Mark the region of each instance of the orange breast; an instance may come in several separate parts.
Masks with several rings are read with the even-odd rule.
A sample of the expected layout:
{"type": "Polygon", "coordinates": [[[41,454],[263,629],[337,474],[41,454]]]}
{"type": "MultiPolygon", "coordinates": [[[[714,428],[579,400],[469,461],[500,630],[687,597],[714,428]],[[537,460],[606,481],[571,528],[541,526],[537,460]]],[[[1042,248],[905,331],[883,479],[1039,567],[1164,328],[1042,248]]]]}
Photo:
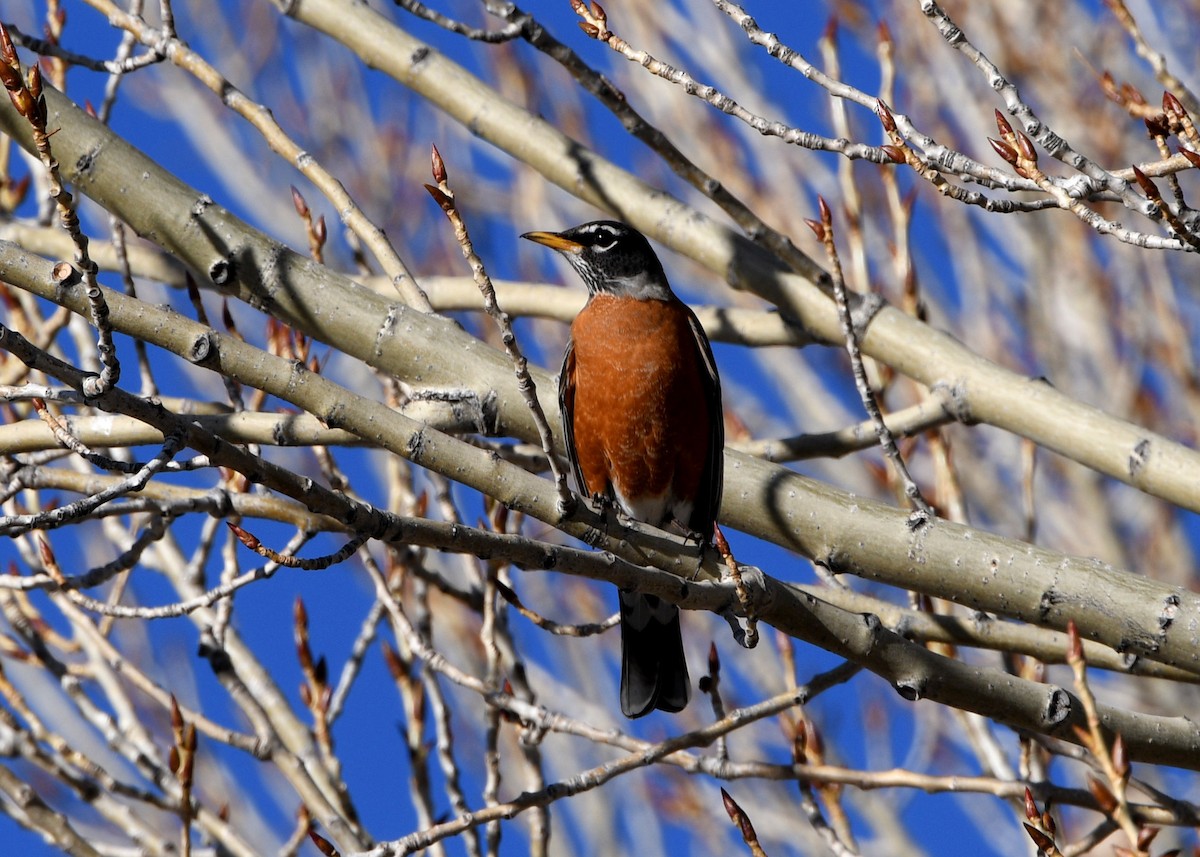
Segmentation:
{"type": "Polygon", "coordinates": [[[678,301],[639,300],[597,294],[571,325],[575,354],[574,435],[579,465],[589,494],[606,493],[611,484],[626,513],[659,527],[675,518],[685,520],[699,490],[712,439],[714,417],[706,397],[703,360],[689,325],[687,308],[678,301]]]}

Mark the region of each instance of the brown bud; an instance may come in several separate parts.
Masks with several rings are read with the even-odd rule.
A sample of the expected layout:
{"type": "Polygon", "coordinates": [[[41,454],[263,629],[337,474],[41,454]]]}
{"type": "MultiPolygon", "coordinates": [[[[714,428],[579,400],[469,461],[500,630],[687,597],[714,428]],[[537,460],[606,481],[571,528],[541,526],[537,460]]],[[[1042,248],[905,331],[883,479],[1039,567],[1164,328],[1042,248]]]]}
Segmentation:
{"type": "Polygon", "coordinates": [[[718,651],[713,641],[710,645],[708,657],[708,666],[709,674],[714,680],[719,677],[720,669],[720,661],[718,651]]]}
{"type": "Polygon", "coordinates": [[[1040,814],[1031,791],[1027,786],[1024,793],[1025,805],[1025,813],[1027,818],[1032,821],[1036,821],[1040,814]]]}
{"type": "Polygon", "coordinates": [[[1200,167],[1200,154],[1197,153],[1181,146],[1179,151],[1190,164],[1195,167],[1200,167]]]}
{"type": "Polygon", "coordinates": [[[891,32],[886,20],[881,19],[877,26],[877,38],[879,42],[886,45],[890,45],[893,41],[891,32]]]}
{"type": "Polygon", "coordinates": [[[18,64],[18,60],[16,52],[9,33],[7,29],[1,21],[0,23],[0,60],[4,64],[15,68],[18,64]]]}
{"type": "Polygon", "coordinates": [[[1169,133],[1169,129],[1166,114],[1157,114],[1153,116],[1145,118],[1144,122],[1148,132],[1153,137],[1166,137],[1169,133]]]}
{"type": "Polygon", "coordinates": [[[881,147],[890,160],[895,163],[900,164],[906,163],[907,158],[904,151],[901,147],[889,144],[887,144],[881,147]]]}
{"type": "Polygon", "coordinates": [[[406,666],[395,650],[391,646],[385,642],[382,647],[382,652],[385,664],[394,681],[399,681],[408,677],[408,671],[406,666]]]}
{"type": "Polygon", "coordinates": [[[1132,169],[1135,179],[1145,194],[1152,199],[1158,199],[1160,195],[1156,187],[1146,175],[1135,164],[1132,169]]]}
{"type": "Polygon", "coordinates": [[[995,152],[1003,159],[1010,164],[1015,165],[1018,159],[1017,153],[1015,149],[1007,143],[989,137],[988,140],[995,152]]]}
{"type": "Polygon", "coordinates": [[[1024,825],[1025,829],[1037,848],[1043,851],[1049,851],[1055,847],[1054,840],[1038,829],[1025,822],[1024,825]]]}
{"type": "Polygon", "coordinates": [[[823,242],[825,239],[825,230],[824,226],[820,221],[812,219],[805,219],[805,222],[814,233],[818,240],[823,242]]]}
{"type": "Polygon", "coordinates": [[[260,546],[259,540],[254,536],[239,526],[233,523],[227,522],[229,528],[244,546],[252,550],[257,551],[260,546]]]}
{"type": "Polygon", "coordinates": [[[1123,738],[1122,734],[1118,732],[1115,737],[1111,753],[1113,766],[1119,776],[1123,779],[1127,778],[1130,772],[1130,765],[1127,748],[1123,738]]]}
{"type": "Polygon", "coordinates": [[[293,185],[290,188],[293,205],[298,215],[302,217],[307,217],[310,211],[304,198],[300,191],[293,185]]]}
{"type": "Polygon", "coordinates": [[[826,201],[822,196],[818,196],[818,202],[822,223],[831,223],[831,211],[826,201]]]}
{"type": "Polygon", "coordinates": [[[736,821],[737,817],[740,812],[740,807],[723,787],[720,790],[722,798],[723,806],[731,820],[736,821]]]}
{"type": "Polygon", "coordinates": [[[877,100],[876,105],[876,112],[879,117],[884,130],[888,133],[893,133],[897,130],[894,117],[886,104],[881,100],[877,100]]]}
{"type": "Polygon", "coordinates": [[[431,145],[432,174],[435,182],[440,184],[447,181],[448,177],[444,162],[436,145],[431,145]]]}
{"type": "Polygon", "coordinates": [[[1082,660],[1083,656],[1082,642],[1074,619],[1069,619],[1067,624],[1068,646],[1067,656],[1069,660],[1082,660]]]}
{"type": "Polygon", "coordinates": [[[36,538],[40,558],[42,563],[47,566],[54,566],[56,563],[55,556],[52,549],[44,535],[45,534],[39,533],[36,538]]]}
{"type": "Polygon", "coordinates": [[[1018,147],[1021,157],[1025,160],[1035,164],[1037,163],[1037,153],[1033,143],[1029,137],[1023,132],[1017,132],[1017,139],[1018,147]]]}
{"type": "Polygon", "coordinates": [[[1117,800],[1110,790],[1102,783],[1094,777],[1088,776],[1088,787],[1091,794],[1095,798],[1100,809],[1106,814],[1112,814],[1117,808],[1119,804],[1117,800]]]}
{"type": "Polygon", "coordinates": [[[1010,138],[1013,134],[1012,126],[1002,112],[997,108],[994,113],[998,130],[1004,138],[1010,138]]]}
{"type": "Polygon", "coordinates": [[[319,244],[324,245],[327,238],[327,230],[324,215],[320,215],[314,225],[313,233],[316,239],[319,244]]]}
{"type": "Polygon", "coordinates": [[[1180,117],[1187,114],[1181,102],[1174,94],[1169,91],[1164,91],[1162,99],[1162,104],[1164,112],[1180,117]]]}
{"type": "Polygon", "coordinates": [[[454,206],[453,197],[444,192],[439,188],[429,184],[424,184],[425,188],[439,205],[445,212],[450,212],[454,210],[454,206]]]}
{"type": "Polygon", "coordinates": [[[327,840],[322,837],[313,830],[309,830],[307,835],[324,857],[340,857],[340,852],[327,840]]]}
{"type": "Polygon", "coordinates": [[[35,63],[29,67],[27,75],[27,87],[31,96],[35,99],[39,99],[42,95],[42,88],[43,82],[39,66],[35,63]]]}

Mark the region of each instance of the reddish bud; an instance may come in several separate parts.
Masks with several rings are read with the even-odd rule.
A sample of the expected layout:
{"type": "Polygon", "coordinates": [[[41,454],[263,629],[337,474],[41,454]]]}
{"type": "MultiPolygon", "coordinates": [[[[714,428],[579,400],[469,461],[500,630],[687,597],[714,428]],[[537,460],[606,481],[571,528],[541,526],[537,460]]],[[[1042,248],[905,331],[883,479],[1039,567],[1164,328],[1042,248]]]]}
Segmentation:
{"type": "Polygon", "coordinates": [[[1146,195],[1154,199],[1159,199],[1159,194],[1156,187],[1140,168],[1133,166],[1132,171],[1138,184],[1146,195]]]}
{"type": "Polygon", "coordinates": [[[1123,779],[1127,778],[1130,772],[1130,763],[1127,748],[1121,733],[1117,733],[1113,745],[1111,753],[1113,766],[1119,776],[1123,779]]]}
{"type": "Polygon", "coordinates": [[[327,238],[327,231],[325,219],[323,215],[318,217],[318,218],[314,226],[314,235],[319,244],[324,245],[327,238]]]}
{"type": "Polygon", "coordinates": [[[36,539],[40,558],[42,563],[47,566],[51,566],[55,565],[55,556],[52,549],[44,535],[39,533],[36,539]]]}
{"type": "Polygon", "coordinates": [[[5,64],[13,67],[17,67],[18,63],[16,52],[9,33],[6,27],[0,21],[0,58],[5,64]]]}
{"type": "Polygon", "coordinates": [[[1181,146],[1179,151],[1190,164],[1195,167],[1200,167],[1200,154],[1197,153],[1181,146]]]}
{"type": "Polygon", "coordinates": [[[436,145],[431,145],[432,174],[435,182],[440,184],[447,181],[447,173],[444,162],[436,145]]]}
{"type": "Polygon", "coordinates": [[[720,789],[724,808],[731,820],[736,820],[740,810],[739,806],[724,788],[720,789]]]}
{"type": "Polygon", "coordinates": [[[1069,619],[1067,624],[1068,646],[1067,656],[1069,660],[1082,660],[1083,656],[1082,642],[1076,625],[1073,619],[1069,619]]]}
{"type": "Polygon", "coordinates": [[[1152,137],[1163,137],[1168,135],[1169,129],[1166,114],[1156,114],[1155,116],[1143,119],[1148,132],[1152,137]]]}
{"type": "Polygon", "coordinates": [[[994,150],[1000,157],[1011,165],[1015,165],[1018,159],[1017,152],[1013,147],[1006,143],[989,137],[988,140],[994,150]]]}
{"type": "Polygon", "coordinates": [[[304,198],[300,191],[293,185],[290,188],[293,205],[298,215],[303,218],[308,216],[310,211],[304,198]]]}
{"type": "Polygon", "coordinates": [[[259,540],[251,534],[237,525],[227,522],[229,528],[244,546],[252,550],[257,551],[260,546],[259,540]]]}
{"type": "Polygon", "coordinates": [[[1040,814],[1037,808],[1034,798],[1030,789],[1026,786],[1024,794],[1025,806],[1025,813],[1027,818],[1032,821],[1036,821],[1040,814]]]}
{"type": "Polygon", "coordinates": [[[29,67],[27,75],[28,78],[27,87],[34,100],[40,98],[42,94],[42,76],[38,65],[35,63],[29,67]]]}
{"type": "Polygon", "coordinates": [[[437,187],[429,184],[424,184],[425,188],[442,209],[444,212],[450,212],[454,210],[453,197],[447,194],[437,187]]]}
{"type": "Polygon", "coordinates": [[[886,104],[881,100],[877,100],[876,105],[876,112],[885,131],[890,134],[897,131],[894,117],[886,104]]]}
{"type": "Polygon", "coordinates": [[[309,830],[307,835],[324,857],[340,857],[340,853],[336,849],[330,842],[322,837],[313,830],[309,830]]]}
{"type": "Polygon", "coordinates": [[[1095,799],[1100,809],[1106,814],[1112,814],[1117,808],[1119,804],[1117,800],[1110,790],[1102,783],[1094,777],[1088,776],[1088,785],[1089,791],[1095,799]]]}
{"type": "Polygon", "coordinates": [[[382,652],[385,664],[394,681],[398,682],[407,677],[408,673],[407,667],[393,648],[385,642],[382,647],[382,652]]]}
{"type": "Polygon", "coordinates": [[[1162,99],[1162,104],[1164,112],[1180,117],[1187,114],[1181,102],[1174,94],[1169,91],[1164,91],[1162,99]]]}
{"type": "Polygon", "coordinates": [[[818,240],[824,242],[826,233],[824,225],[819,221],[812,219],[805,219],[805,222],[814,233],[818,240]]]}
{"type": "Polygon", "coordinates": [[[1013,133],[1012,126],[1004,115],[999,109],[995,109],[994,113],[998,130],[1006,139],[1012,137],[1013,133]]]}
{"type": "Polygon", "coordinates": [[[889,27],[886,21],[881,19],[877,26],[877,39],[881,44],[890,45],[893,41],[892,35],[889,27]]]}
{"type": "Polygon", "coordinates": [[[1017,132],[1017,138],[1018,148],[1022,158],[1036,165],[1037,159],[1037,153],[1033,143],[1029,137],[1023,132],[1017,132]]]}
{"type": "Polygon", "coordinates": [[[1037,848],[1043,851],[1049,851],[1055,847],[1054,840],[1038,829],[1025,822],[1024,825],[1025,829],[1037,848]]]}
{"type": "Polygon", "coordinates": [[[888,144],[881,147],[892,163],[902,164],[907,162],[904,150],[898,146],[888,144]]]}

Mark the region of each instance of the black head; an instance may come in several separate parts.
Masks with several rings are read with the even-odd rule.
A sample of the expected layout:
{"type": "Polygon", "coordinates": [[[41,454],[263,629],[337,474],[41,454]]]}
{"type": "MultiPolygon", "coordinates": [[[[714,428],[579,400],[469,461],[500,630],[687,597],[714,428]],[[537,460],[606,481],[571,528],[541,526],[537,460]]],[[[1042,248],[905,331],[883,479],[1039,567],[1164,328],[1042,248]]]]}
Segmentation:
{"type": "Polygon", "coordinates": [[[592,295],[604,293],[634,298],[665,300],[672,295],[660,262],[646,238],[633,228],[617,221],[596,221],[574,227],[559,233],[545,232],[528,232],[522,237],[552,248],[561,253],[581,276],[592,295]]]}

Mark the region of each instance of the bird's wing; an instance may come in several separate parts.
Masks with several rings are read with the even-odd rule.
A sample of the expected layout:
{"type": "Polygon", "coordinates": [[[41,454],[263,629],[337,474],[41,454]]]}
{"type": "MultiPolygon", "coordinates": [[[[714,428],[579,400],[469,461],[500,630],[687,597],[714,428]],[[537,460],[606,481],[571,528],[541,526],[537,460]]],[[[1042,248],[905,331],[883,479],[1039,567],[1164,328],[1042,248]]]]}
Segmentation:
{"type": "Polygon", "coordinates": [[[575,364],[574,342],[569,339],[565,351],[559,377],[558,392],[559,402],[564,435],[564,442],[566,453],[579,493],[586,496],[587,491],[577,454],[574,433],[575,364]]]}
{"type": "Polygon", "coordinates": [[[693,312],[688,307],[690,328],[705,371],[704,390],[711,422],[707,460],[689,528],[701,533],[707,540],[711,538],[721,502],[723,483],[724,421],[720,380],[710,343],[701,325],[693,312]]]}

